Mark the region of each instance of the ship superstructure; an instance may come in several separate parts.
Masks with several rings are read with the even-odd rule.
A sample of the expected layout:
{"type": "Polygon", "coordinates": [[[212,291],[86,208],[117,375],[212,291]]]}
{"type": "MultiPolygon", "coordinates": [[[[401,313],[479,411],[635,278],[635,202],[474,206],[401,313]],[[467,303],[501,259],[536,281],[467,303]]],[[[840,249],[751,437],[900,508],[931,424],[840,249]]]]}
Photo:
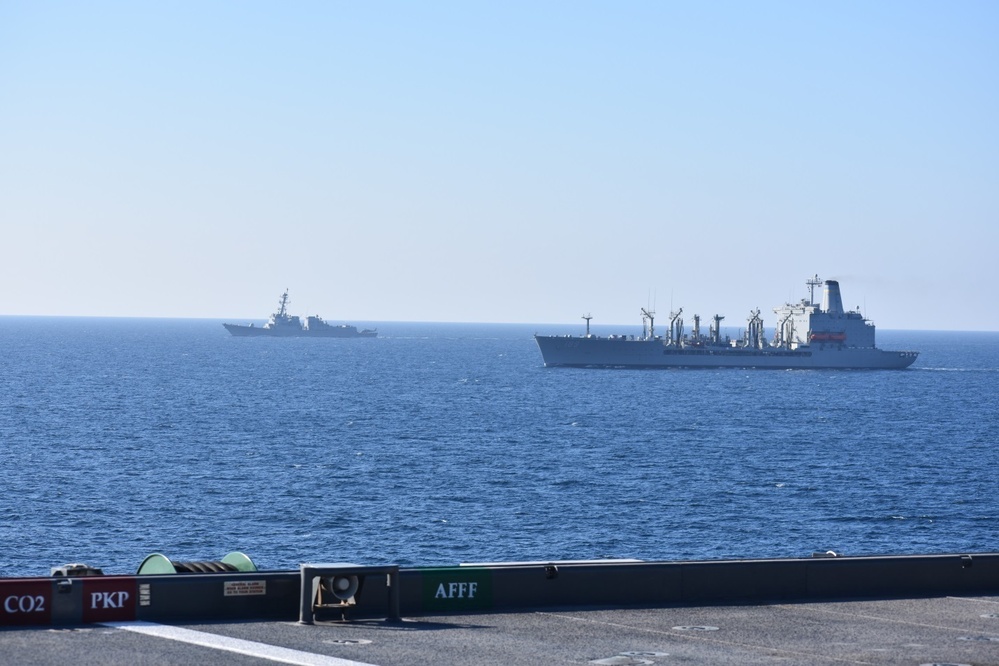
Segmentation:
{"type": "Polygon", "coordinates": [[[772,338],[768,341],[760,309],[751,311],[741,336],[735,340],[721,333],[722,315],[714,315],[706,335],[701,332],[700,315],[694,315],[692,332],[686,333],[681,308],[670,313],[668,333],[664,336],[656,335],[654,313],[642,308],[642,336],[613,335],[605,337],[590,335],[588,314],[586,336],[534,336],[547,366],[602,367],[726,367],[790,369],[797,368],[898,369],[909,367],[918,356],[918,352],[880,350],[875,345],[875,326],[858,311],[846,311],[843,306],[838,280],[821,280],[816,276],[807,281],[810,298],[774,308],[778,323],[772,338]],[[815,289],[823,286],[822,304],[815,303],[815,289]]]}
{"type": "Polygon", "coordinates": [[[253,324],[241,325],[226,323],[222,325],[234,336],[242,337],[255,336],[284,337],[331,337],[340,338],[377,337],[377,331],[373,329],[358,330],[355,326],[345,324],[331,325],[317,315],[306,317],[304,324],[299,316],[288,314],[289,295],[287,289],[280,298],[278,311],[272,314],[264,326],[258,327],[253,324]]]}

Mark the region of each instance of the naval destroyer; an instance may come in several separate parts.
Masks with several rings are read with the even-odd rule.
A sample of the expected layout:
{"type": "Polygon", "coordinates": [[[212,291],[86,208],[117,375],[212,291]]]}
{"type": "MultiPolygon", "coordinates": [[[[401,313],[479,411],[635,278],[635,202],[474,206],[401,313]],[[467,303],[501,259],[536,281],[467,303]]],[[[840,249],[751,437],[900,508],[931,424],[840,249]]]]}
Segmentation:
{"type": "Polygon", "coordinates": [[[602,337],[590,333],[590,316],[586,314],[586,334],[582,336],[556,336],[534,335],[546,366],[629,368],[718,368],[722,367],[792,369],[901,369],[909,367],[919,355],[916,351],[883,351],[875,346],[875,325],[858,312],[844,310],[838,280],[820,280],[817,275],[807,281],[810,297],[797,303],[787,303],[774,309],[777,321],[773,339],[767,340],[759,309],[750,312],[746,327],[740,338],[733,339],[720,333],[723,316],[715,315],[706,335],[701,332],[699,315],[694,315],[692,331],[685,333],[681,309],[670,313],[669,332],[659,336],[655,330],[653,312],[642,309],[643,331],[641,336],[617,335],[602,337]],[[815,303],[815,287],[824,286],[822,304],[815,303]]]}
{"type": "Polygon", "coordinates": [[[286,290],[281,297],[278,311],[272,315],[264,326],[259,327],[252,324],[242,325],[226,323],[222,325],[234,336],[242,337],[255,336],[284,337],[309,337],[342,338],[377,337],[377,331],[373,329],[358,330],[355,326],[343,324],[336,325],[328,323],[318,316],[307,316],[303,322],[300,317],[288,314],[288,294],[286,290]]]}

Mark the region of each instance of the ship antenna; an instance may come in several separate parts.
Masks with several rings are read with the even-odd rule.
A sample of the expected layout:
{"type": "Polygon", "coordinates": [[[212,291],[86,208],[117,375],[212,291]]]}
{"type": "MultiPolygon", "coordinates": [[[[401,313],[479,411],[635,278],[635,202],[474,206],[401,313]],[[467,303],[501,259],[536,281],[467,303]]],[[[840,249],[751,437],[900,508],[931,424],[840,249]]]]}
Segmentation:
{"type": "Polygon", "coordinates": [[[591,314],[587,313],[587,314],[582,316],[583,319],[586,320],[586,337],[590,337],[590,321],[592,318],[591,314]]]}
{"type": "Polygon", "coordinates": [[[822,286],[822,281],[816,273],[813,278],[809,278],[806,282],[807,286],[809,286],[810,290],[810,295],[809,302],[810,306],[815,304],[814,294],[814,290],[816,286],[822,286]]]}

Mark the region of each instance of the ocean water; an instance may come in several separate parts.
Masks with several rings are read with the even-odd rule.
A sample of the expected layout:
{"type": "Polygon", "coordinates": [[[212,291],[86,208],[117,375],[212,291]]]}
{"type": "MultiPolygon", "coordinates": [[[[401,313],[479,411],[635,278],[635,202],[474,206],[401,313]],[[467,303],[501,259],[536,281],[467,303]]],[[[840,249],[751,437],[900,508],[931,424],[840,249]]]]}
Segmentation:
{"type": "Polygon", "coordinates": [[[603,370],[544,368],[531,334],[577,332],[580,326],[380,323],[376,340],[232,339],[218,321],[0,317],[0,510],[0,576],[47,575],[52,566],[82,561],[111,573],[134,573],[145,556],[158,551],[175,560],[215,560],[234,550],[246,552],[261,569],[293,569],[306,560],[440,567],[465,562],[613,558],[656,560],[797,557],[831,549],[848,555],[996,551],[999,539],[999,333],[878,331],[879,347],[922,352],[912,369],[901,371],[603,370]]]}

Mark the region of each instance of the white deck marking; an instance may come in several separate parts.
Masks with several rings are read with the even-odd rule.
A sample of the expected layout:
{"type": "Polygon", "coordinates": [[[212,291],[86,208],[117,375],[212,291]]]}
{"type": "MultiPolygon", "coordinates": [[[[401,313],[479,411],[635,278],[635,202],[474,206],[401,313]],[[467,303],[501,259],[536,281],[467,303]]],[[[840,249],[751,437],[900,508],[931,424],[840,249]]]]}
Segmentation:
{"type": "Polygon", "coordinates": [[[141,621],[132,622],[111,622],[101,623],[105,626],[225,651],[237,653],[282,663],[304,666],[374,666],[365,663],[286,648],[177,627],[141,621]]]}

